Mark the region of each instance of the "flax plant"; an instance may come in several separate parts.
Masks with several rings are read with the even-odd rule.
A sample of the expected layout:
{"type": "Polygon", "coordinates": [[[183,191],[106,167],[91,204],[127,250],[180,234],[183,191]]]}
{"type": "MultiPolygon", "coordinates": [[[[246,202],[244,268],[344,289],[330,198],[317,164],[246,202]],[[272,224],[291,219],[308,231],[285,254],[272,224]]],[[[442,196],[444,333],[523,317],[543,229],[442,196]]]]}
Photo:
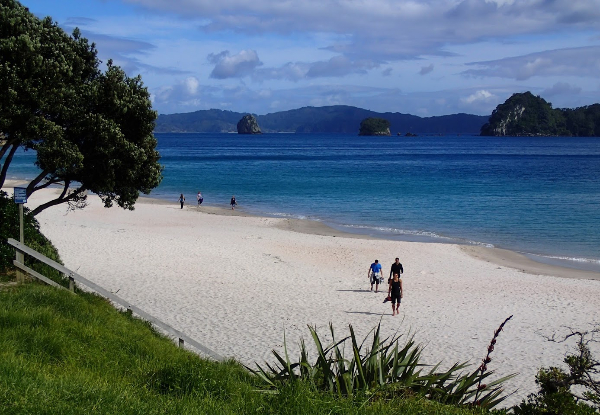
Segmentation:
{"type": "MultiPolygon", "coordinates": [[[[266,385],[265,392],[275,393],[286,384],[300,380],[309,382],[318,390],[327,391],[336,395],[352,397],[360,393],[372,396],[376,393],[383,397],[408,393],[415,394],[443,403],[457,405],[474,405],[484,408],[492,408],[504,400],[502,383],[515,375],[511,375],[486,383],[482,382],[494,373],[480,367],[468,375],[461,371],[470,365],[466,363],[455,363],[451,368],[445,371],[439,371],[440,364],[430,366],[420,362],[423,347],[415,343],[413,335],[409,335],[405,344],[401,346],[399,342],[402,336],[398,334],[382,339],[380,335],[380,324],[370,331],[362,342],[358,343],[352,325],[349,326],[350,335],[337,341],[333,326],[330,322],[329,328],[332,339],[330,345],[324,345],[315,327],[308,326],[316,349],[317,359],[311,363],[305,342],[301,339],[299,360],[291,362],[284,333],[283,356],[275,350],[271,351],[276,359],[276,364],[265,363],[265,367],[256,363],[256,369],[247,368],[266,385]],[[345,344],[349,339],[351,343],[351,357],[344,356],[345,344]],[[371,347],[366,347],[368,339],[372,333],[371,347]]],[[[508,318],[495,333],[492,346],[504,324],[511,318],[508,318]]],[[[490,360],[489,355],[493,347],[483,361],[490,360]]]]}

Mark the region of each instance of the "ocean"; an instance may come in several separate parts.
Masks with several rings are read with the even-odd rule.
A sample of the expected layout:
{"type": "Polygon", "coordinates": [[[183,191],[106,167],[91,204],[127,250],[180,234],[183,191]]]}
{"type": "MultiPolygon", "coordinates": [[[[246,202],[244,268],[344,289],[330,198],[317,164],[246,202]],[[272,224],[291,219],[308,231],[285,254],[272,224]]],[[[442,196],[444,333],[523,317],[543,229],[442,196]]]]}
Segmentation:
{"type": "MultiPolygon", "coordinates": [[[[234,194],[241,209],[254,214],[316,220],[340,230],[400,240],[473,244],[504,248],[523,253],[536,261],[600,272],[600,138],[530,137],[485,137],[471,136],[363,137],[341,134],[265,134],[252,136],[232,134],[162,134],[156,134],[165,178],[151,196],[177,202],[180,193],[185,194],[188,204],[196,204],[196,192],[202,191],[205,204],[226,207],[234,194]]],[[[8,178],[27,178],[35,175],[35,154],[30,151],[17,154],[8,173],[8,178]]]]}

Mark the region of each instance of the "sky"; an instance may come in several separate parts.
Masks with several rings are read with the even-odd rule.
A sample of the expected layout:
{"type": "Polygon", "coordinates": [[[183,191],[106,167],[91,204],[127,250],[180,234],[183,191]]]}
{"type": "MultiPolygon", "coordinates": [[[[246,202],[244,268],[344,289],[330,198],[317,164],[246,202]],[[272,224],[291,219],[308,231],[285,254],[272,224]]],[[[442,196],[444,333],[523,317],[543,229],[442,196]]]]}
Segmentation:
{"type": "Polygon", "coordinates": [[[213,108],[261,115],[308,106],[349,105],[380,112],[398,112],[426,117],[462,113],[488,115],[514,93],[530,91],[552,103],[554,108],[573,108],[600,102],[600,0],[203,0],[20,0],[37,17],[51,16],[68,34],[77,26],[85,37],[96,44],[99,58],[104,62],[111,59],[132,77],[140,74],[151,95],[154,109],[161,114],[182,113],[213,108]]]}

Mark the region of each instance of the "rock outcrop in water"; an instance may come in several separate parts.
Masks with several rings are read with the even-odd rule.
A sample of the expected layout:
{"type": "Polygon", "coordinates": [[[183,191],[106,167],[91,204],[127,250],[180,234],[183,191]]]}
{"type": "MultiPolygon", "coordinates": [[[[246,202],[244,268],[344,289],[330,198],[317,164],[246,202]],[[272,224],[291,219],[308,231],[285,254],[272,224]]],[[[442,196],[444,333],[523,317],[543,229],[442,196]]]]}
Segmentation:
{"type": "Polygon", "coordinates": [[[237,127],[238,134],[260,134],[262,133],[259,127],[258,123],[256,119],[253,115],[246,115],[238,122],[237,127]]]}
{"type": "Polygon", "coordinates": [[[359,136],[391,136],[390,127],[390,123],[387,119],[370,117],[365,119],[360,122],[359,136]]]}

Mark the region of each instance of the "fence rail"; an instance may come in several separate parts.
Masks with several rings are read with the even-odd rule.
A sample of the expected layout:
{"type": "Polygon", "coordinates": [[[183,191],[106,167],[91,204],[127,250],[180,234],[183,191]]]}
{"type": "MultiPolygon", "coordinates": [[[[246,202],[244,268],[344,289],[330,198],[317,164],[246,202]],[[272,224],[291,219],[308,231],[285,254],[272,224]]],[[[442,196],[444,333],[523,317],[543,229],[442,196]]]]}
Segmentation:
{"type": "MultiPolygon", "coordinates": [[[[103,288],[73,271],[39,253],[16,240],[9,238],[7,242],[16,249],[18,253],[25,254],[30,256],[62,273],[69,278],[70,284],[70,290],[74,291],[75,281],[86,286],[102,296],[119,305],[125,308],[130,312],[135,314],[178,339],[179,346],[182,347],[187,344],[195,348],[205,355],[222,362],[225,358],[181,332],[172,327],[111,292],[103,288]]],[[[66,288],[49,279],[26,266],[21,262],[14,260],[14,265],[32,276],[39,279],[44,282],[53,286],[65,289],[66,288]]]]}

